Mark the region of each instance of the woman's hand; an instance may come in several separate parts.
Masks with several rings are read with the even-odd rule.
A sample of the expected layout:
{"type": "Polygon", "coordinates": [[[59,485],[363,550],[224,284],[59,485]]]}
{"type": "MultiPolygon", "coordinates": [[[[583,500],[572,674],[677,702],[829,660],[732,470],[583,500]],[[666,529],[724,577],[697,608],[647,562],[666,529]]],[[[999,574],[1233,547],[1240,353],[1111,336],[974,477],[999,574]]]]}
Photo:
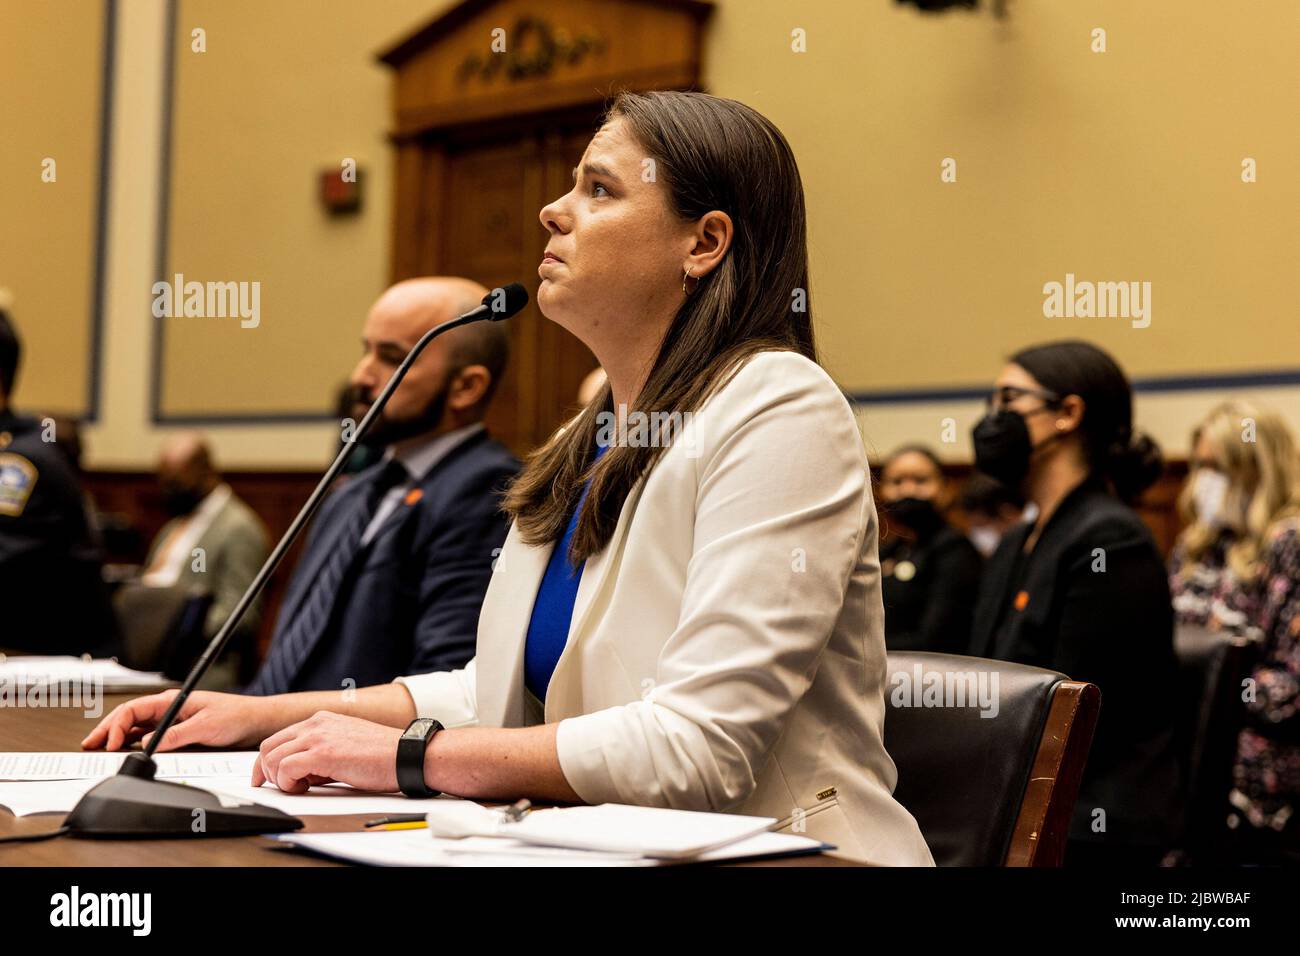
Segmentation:
{"type": "MultiPolygon", "coordinates": [[[[190,744],[237,749],[251,748],[277,729],[275,718],[275,698],[254,697],[197,690],[189,696],[162,741],[159,751],[173,750],[190,744]]],[[[98,724],[81,743],[83,749],[104,749],[114,751],[128,747],[138,740],[147,746],[156,727],[179,691],[172,689],[161,693],[134,699],[118,706],[98,724]]]]}
{"type": "Polygon", "coordinates": [[[251,783],[256,788],[268,781],[287,793],[304,793],[312,786],[339,781],[362,790],[388,792],[399,790],[396,775],[396,756],[401,729],[327,711],[320,711],[309,718],[286,728],[263,740],[251,783]]]}

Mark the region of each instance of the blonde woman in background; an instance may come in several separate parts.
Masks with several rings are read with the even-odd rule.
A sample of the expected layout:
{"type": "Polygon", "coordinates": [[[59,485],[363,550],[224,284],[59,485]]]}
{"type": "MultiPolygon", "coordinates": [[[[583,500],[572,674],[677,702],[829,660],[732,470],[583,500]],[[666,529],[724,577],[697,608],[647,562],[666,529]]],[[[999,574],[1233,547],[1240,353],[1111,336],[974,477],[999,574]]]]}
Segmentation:
{"type": "Polygon", "coordinates": [[[1249,634],[1261,642],[1259,661],[1253,675],[1253,699],[1247,699],[1248,725],[1240,734],[1232,800],[1253,827],[1282,832],[1284,845],[1300,848],[1300,820],[1291,819],[1300,805],[1300,579],[1300,455],[1290,429],[1278,414],[1237,400],[1216,407],[1193,433],[1193,468],[1178,502],[1187,526],[1180,536],[1171,559],[1170,583],[1178,622],[1249,634]]]}

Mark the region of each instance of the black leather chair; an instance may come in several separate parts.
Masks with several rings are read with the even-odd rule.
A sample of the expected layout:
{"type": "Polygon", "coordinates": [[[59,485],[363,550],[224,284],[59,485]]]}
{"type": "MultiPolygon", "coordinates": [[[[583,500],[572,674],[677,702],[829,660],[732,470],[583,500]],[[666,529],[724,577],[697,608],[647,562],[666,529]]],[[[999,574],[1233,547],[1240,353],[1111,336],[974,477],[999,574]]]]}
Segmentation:
{"type": "Polygon", "coordinates": [[[885,744],[899,771],[895,797],[915,816],[938,866],[1060,866],[1070,821],[1096,723],[1101,693],[1095,685],[1072,681],[1060,673],[1012,663],[963,656],[921,652],[890,653],[886,697],[885,744]],[[958,688],[970,688],[966,674],[994,693],[996,716],[982,717],[979,701],[955,696],[958,688]],[[952,689],[943,706],[925,706],[924,688],[935,680],[952,689]]]}
{"type": "Polygon", "coordinates": [[[1226,823],[1230,812],[1229,796],[1239,733],[1246,717],[1242,696],[1243,682],[1250,674],[1257,658],[1258,645],[1244,637],[1192,626],[1180,626],[1175,633],[1175,652],[1179,667],[1178,707],[1176,733],[1186,788],[1186,820],[1181,849],[1184,857],[1196,862],[1211,862],[1222,855],[1229,834],[1226,823]]]}

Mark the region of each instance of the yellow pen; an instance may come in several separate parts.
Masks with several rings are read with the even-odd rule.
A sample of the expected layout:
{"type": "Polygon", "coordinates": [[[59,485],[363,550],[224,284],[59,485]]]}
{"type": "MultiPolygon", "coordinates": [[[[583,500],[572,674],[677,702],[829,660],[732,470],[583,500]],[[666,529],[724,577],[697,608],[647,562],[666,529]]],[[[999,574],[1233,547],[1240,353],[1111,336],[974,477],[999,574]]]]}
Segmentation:
{"type": "Polygon", "coordinates": [[[395,814],[369,820],[364,823],[365,829],[408,829],[426,827],[426,819],[424,814],[395,814]]]}

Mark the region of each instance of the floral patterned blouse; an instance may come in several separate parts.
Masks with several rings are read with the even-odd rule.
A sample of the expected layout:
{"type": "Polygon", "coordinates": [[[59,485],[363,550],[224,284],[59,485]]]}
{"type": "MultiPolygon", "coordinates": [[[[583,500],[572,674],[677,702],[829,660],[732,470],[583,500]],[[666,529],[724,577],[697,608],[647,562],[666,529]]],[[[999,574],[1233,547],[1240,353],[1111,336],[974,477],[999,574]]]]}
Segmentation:
{"type": "MultiPolygon", "coordinates": [[[[1254,699],[1246,702],[1257,727],[1288,721],[1294,725],[1300,702],[1300,518],[1287,518],[1278,523],[1269,533],[1261,559],[1265,569],[1256,581],[1244,585],[1226,566],[1225,554],[1230,541],[1222,538],[1195,563],[1190,565],[1181,549],[1176,547],[1171,561],[1170,582],[1177,621],[1255,635],[1262,643],[1259,661],[1254,671],[1254,699]]],[[[1234,778],[1234,802],[1246,812],[1254,826],[1282,826],[1300,806],[1300,745],[1265,736],[1247,727],[1240,732],[1234,778]]]]}

